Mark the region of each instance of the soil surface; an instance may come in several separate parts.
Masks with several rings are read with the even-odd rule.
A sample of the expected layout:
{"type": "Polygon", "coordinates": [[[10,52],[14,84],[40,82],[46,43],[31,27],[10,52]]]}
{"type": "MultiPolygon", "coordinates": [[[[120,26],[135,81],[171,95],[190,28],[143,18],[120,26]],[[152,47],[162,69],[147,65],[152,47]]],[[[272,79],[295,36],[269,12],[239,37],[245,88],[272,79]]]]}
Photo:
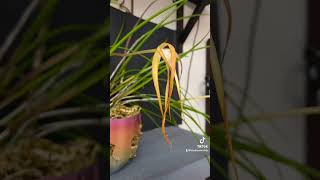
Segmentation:
{"type": "Polygon", "coordinates": [[[63,144],[58,144],[46,139],[29,139],[20,141],[12,147],[5,149],[0,149],[0,180],[35,180],[43,178],[41,177],[54,176],[60,176],[75,173],[94,164],[99,153],[102,153],[102,147],[93,141],[85,139],[79,139],[63,144]]]}
{"type": "Polygon", "coordinates": [[[128,117],[133,116],[140,113],[141,109],[141,107],[136,105],[130,107],[122,105],[119,105],[114,107],[110,110],[110,114],[111,118],[115,118],[117,119],[124,118],[128,117]]]}

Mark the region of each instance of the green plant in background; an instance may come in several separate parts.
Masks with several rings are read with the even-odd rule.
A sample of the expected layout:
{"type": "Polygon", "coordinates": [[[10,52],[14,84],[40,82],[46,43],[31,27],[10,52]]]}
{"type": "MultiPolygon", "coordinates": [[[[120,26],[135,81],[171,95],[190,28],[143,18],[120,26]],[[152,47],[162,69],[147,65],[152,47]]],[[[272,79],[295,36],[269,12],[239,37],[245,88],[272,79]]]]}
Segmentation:
{"type": "Polygon", "coordinates": [[[0,179],[35,179],[45,176],[59,176],[76,172],[95,163],[97,157],[101,152],[101,145],[86,133],[82,131],[80,127],[97,126],[102,127],[107,125],[107,120],[104,113],[107,106],[101,100],[88,97],[85,92],[92,87],[98,84],[103,84],[108,73],[107,55],[103,46],[108,34],[108,24],[102,24],[98,26],[80,25],[70,25],[53,28],[50,23],[59,2],[58,0],[50,0],[43,2],[33,0],[28,6],[11,33],[7,37],[0,50],[0,113],[0,179]],[[73,40],[57,41],[57,39],[65,37],[77,32],[87,33],[81,39],[73,40]],[[30,25],[25,28],[27,21],[33,12],[41,5],[30,25]],[[52,141],[58,137],[62,137],[65,142],[61,144],[52,141]],[[17,46],[12,43],[18,41],[17,46]],[[22,31],[23,27],[27,30],[22,31]]]}
{"type": "MultiPolygon", "coordinates": [[[[224,83],[228,83],[234,90],[242,94],[243,97],[255,107],[259,109],[259,106],[253,99],[249,98],[249,95],[234,84],[223,79],[222,71],[220,67],[223,62],[230,37],[232,29],[232,12],[229,0],[223,0],[228,16],[228,27],[225,46],[223,50],[221,59],[218,58],[215,44],[211,36],[211,45],[210,50],[211,54],[210,63],[219,103],[221,108],[219,108],[223,115],[224,124],[213,126],[211,136],[215,138],[211,140],[211,148],[217,153],[233,162],[257,179],[267,179],[262,170],[257,168],[247,155],[253,155],[262,157],[291,168],[302,174],[307,179],[313,178],[318,179],[320,176],[320,172],[316,170],[289,158],[273,150],[265,144],[259,133],[253,126],[253,123],[268,120],[270,125],[272,120],[284,118],[288,117],[301,116],[313,114],[320,114],[320,107],[306,107],[288,110],[284,112],[266,113],[262,113],[252,117],[248,117],[243,114],[241,105],[238,105],[230,95],[224,89],[224,83]],[[224,103],[228,100],[233,105],[240,115],[239,119],[232,121],[232,123],[228,123],[226,115],[225,116],[226,110],[224,103]],[[255,136],[257,138],[249,138],[236,131],[238,127],[243,125],[248,126],[255,136]],[[229,131],[229,125],[232,132],[232,138],[228,137],[229,131]],[[229,154],[224,151],[224,147],[229,147],[229,154]],[[227,138],[223,137],[227,134],[227,138]],[[232,155],[234,150],[235,154],[232,155]]],[[[212,162],[212,164],[222,176],[228,179],[228,175],[222,170],[218,163],[212,162]]],[[[234,165],[234,168],[236,179],[239,179],[236,168],[234,165]]],[[[275,167],[279,170],[278,166],[275,167]]]]}

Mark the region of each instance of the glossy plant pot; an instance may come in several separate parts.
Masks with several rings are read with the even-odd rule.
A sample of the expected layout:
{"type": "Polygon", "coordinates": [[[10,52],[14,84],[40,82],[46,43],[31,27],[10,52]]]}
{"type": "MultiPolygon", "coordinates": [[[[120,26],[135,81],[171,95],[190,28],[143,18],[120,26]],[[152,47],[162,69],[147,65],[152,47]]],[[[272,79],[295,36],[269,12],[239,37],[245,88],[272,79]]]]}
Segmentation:
{"type": "Polygon", "coordinates": [[[75,173],[71,173],[68,175],[67,175],[56,177],[51,176],[40,179],[43,180],[100,180],[100,177],[98,163],[96,163],[88,168],[81,170],[80,171],[75,173]]]}
{"type": "Polygon", "coordinates": [[[110,121],[110,172],[112,173],[118,170],[129,162],[133,158],[136,156],[136,152],[140,141],[141,133],[141,113],[133,116],[125,118],[119,119],[111,118],[110,121]]]}

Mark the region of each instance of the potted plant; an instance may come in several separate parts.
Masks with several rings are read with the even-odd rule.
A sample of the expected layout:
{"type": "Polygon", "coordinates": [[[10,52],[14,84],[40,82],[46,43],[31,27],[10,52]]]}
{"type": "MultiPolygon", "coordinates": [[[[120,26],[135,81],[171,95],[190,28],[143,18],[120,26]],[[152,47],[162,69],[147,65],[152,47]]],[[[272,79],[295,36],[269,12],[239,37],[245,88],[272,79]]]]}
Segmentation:
{"type": "Polygon", "coordinates": [[[108,32],[108,25],[102,25],[97,27],[84,25],[71,25],[52,28],[50,23],[59,1],[55,0],[48,0],[38,5],[39,1],[32,1],[22,16],[12,32],[8,35],[6,40],[1,47],[0,58],[1,65],[0,70],[1,79],[0,96],[0,179],[8,180],[12,179],[19,180],[32,179],[55,180],[65,179],[72,180],[88,179],[93,180],[99,180],[98,161],[99,157],[103,155],[103,145],[98,142],[86,132],[84,132],[83,127],[107,127],[107,120],[105,116],[106,105],[100,100],[95,99],[87,95],[88,89],[98,84],[103,84],[107,74],[106,54],[104,48],[99,45],[106,40],[108,32]],[[66,41],[56,40],[78,31],[87,34],[75,41],[65,40],[66,41]],[[22,28],[36,7],[41,6],[24,32],[22,28]]]}
{"type": "MultiPolygon", "coordinates": [[[[109,57],[120,57],[117,62],[116,67],[112,69],[109,80],[110,88],[110,169],[112,173],[118,170],[126,164],[130,159],[134,158],[138,147],[141,135],[141,111],[145,112],[149,110],[140,107],[138,103],[143,102],[158,106],[159,112],[153,112],[153,117],[156,113],[156,118],[161,120],[161,130],[165,141],[169,144],[171,143],[166,132],[165,125],[168,115],[171,122],[175,121],[171,116],[171,109],[178,111],[182,111],[184,106],[183,100],[181,96],[181,91],[176,70],[177,63],[188,54],[198,49],[204,49],[198,47],[199,43],[189,50],[179,54],[175,51],[175,47],[168,43],[162,43],[153,49],[140,50],[141,45],[147,41],[158,29],[168,24],[179,20],[169,21],[165,18],[153,28],[146,32],[134,42],[130,43],[131,38],[133,34],[154,18],[166,12],[170,15],[187,2],[180,0],[158,11],[145,20],[141,17],[132,30],[121,36],[121,31],[113,43],[111,41],[109,57]],[[131,61],[133,56],[140,56],[141,60],[146,62],[142,69],[128,69],[126,65],[131,61]],[[154,87],[154,94],[144,94],[139,91],[148,83],[153,83],[154,87]],[[160,91],[159,81],[166,83],[165,92],[160,91]],[[175,88],[180,99],[172,99],[172,93],[175,88]],[[167,78],[164,80],[159,78],[159,74],[166,74],[167,78]],[[151,58],[144,56],[146,54],[152,54],[151,58]],[[124,41],[129,46],[123,47],[124,41]]],[[[177,115],[181,117],[182,113],[177,115]]],[[[181,19],[190,17],[182,17],[181,19]]],[[[190,105],[188,108],[192,108],[190,105]]]]}
{"type": "MultiPolygon", "coordinates": [[[[157,49],[140,51],[132,54],[128,53],[123,55],[127,57],[138,54],[154,52],[151,64],[146,66],[137,74],[122,77],[118,77],[116,72],[114,77],[110,79],[111,89],[110,94],[111,92],[110,127],[110,163],[111,173],[117,170],[127,163],[129,159],[135,157],[141,134],[141,115],[140,113],[141,107],[136,105],[128,107],[129,101],[135,99],[135,103],[142,101],[150,101],[152,102],[157,101],[161,115],[161,119],[162,123],[161,128],[163,135],[167,143],[170,144],[170,140],[167,136],[165,128],[165,124],[167,113],[170,113],[171,99],[175,80],[178,93],[180,98],[179,80],[176,72],[177,54],[173,46],[167,43],[162,43],[157,49]],[[138,93],[139,88],[136,88],[137,84],[130,84],[133,82],[139,80],[141,75],[145,71],[145,78],[153,77],[152,78],[157,98],[152,98],[156,95],[138,93]],[[165,97],[161,96],[158,78],[159,74],[159,64],[162,72],[165,67],[167,71],[166,92],[165,97]],[[164,63],[159,63],[162,58],[164,63]],[[111,86],[115,84],[119,86],[111,86]],[[124,89],[127,91],[120,91],[124,89]],[[144,97],[142,98],[137,98],[138,97],[144,97]],[[117,81],[121,79],[118,83],[117,81]]],[[[147,83],[151,80],[147,80],[139,83],[147,83]]],[[[181,108],[183,107],[181,102],[181,108]]],[[[121,63],[119,67],[121,68],[121,63]]]]}

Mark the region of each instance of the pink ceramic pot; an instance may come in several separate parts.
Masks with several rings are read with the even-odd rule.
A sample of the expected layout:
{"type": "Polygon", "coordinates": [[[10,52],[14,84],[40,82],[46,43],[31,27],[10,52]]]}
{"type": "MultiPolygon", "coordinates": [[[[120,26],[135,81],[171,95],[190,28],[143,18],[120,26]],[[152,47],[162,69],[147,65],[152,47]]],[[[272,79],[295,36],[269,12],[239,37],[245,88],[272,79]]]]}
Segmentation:
{"type": "Polygon", "coordinates": [[[140,141],[141,131],[141,114],[138,114],[127,118],[117,119],[111,118],[110,121],[110,169],[111,173],[112,173],[118,170],[126,164],[127,164],[129,160],[135,157],[137,148],[140,141]]]}
{"type": "Polygon", "coordinates": [[[90,167],[79,171],[80,172],[70,174],[68,175],[57,177],[47,177],[40,179],[43,180],[100,180],[99,172],[99,168],[97,164],[94,165],[90,167]]]}

